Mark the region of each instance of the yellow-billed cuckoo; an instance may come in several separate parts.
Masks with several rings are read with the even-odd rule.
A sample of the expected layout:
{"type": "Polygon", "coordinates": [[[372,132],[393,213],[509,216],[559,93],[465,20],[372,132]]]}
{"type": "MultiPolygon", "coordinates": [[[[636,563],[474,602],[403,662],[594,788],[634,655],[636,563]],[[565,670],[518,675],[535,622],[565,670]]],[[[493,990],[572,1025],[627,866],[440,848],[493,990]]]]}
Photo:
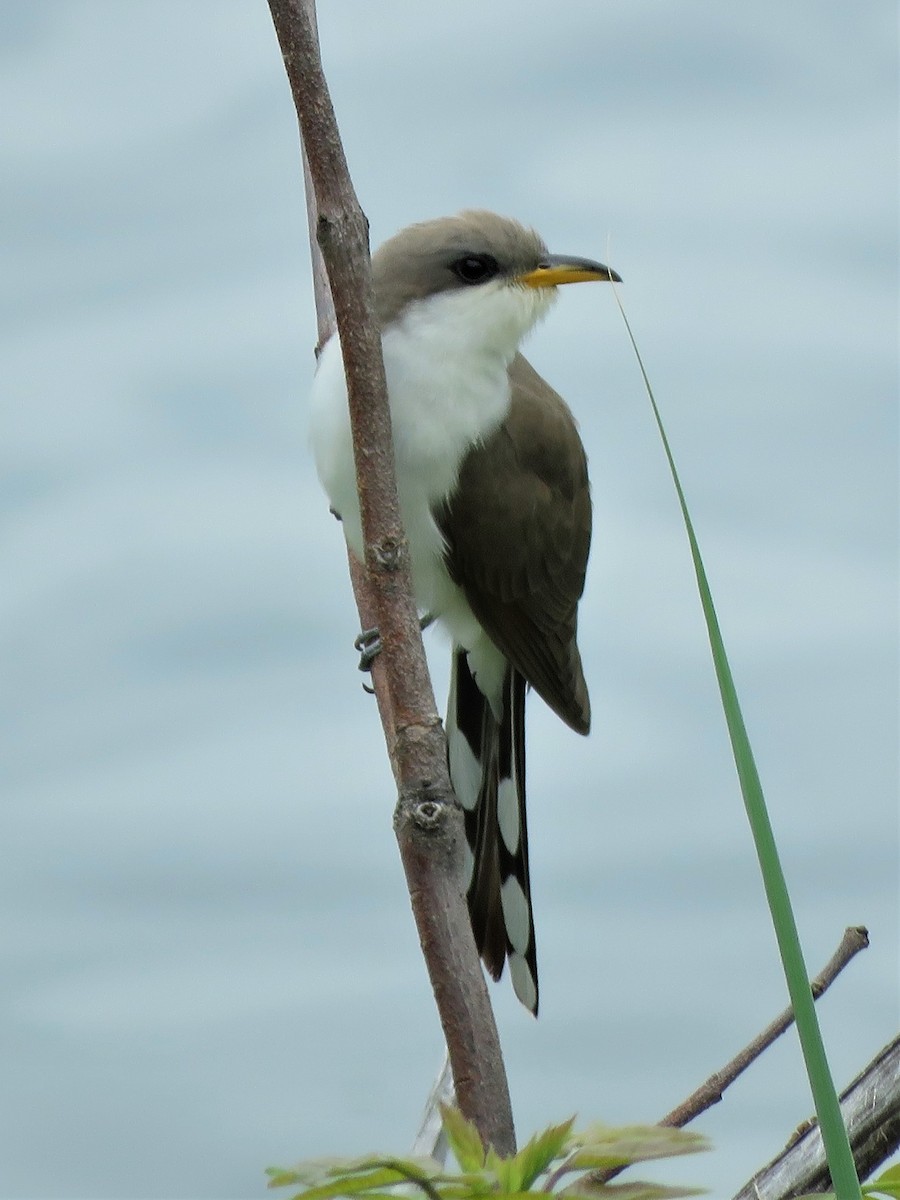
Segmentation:
{"type": "MultiPolygon", "coordinates": [[[[620,278],[606,266],[588,259],[551,255],[535,231],[489,212],[473,211],[408,227],[386,242],[373,256],[372,267],[390,403],[400,505],[409,542],[415,603],[445,627],[454,644],[447,725],[450,778],[464,811],[467,842],[466,885],[475,942],[488,971],[499,979],[507,958],[516,995],[536,1014],[538,989],[526,835],[524,709],[527,684],[573,729],[585,735],[590,727],[590,704],[576,640],[577,606],[583,590],[591,533],[591,505],[585,452],[567,404],[518,353],[520,342],[552,304],[558,284],[620,278]]],[[[364,556],[342,360],[337,338],[332,338],[321,354],[312,394],[311,437],[318,473],[354,555],[364,556]]]]}

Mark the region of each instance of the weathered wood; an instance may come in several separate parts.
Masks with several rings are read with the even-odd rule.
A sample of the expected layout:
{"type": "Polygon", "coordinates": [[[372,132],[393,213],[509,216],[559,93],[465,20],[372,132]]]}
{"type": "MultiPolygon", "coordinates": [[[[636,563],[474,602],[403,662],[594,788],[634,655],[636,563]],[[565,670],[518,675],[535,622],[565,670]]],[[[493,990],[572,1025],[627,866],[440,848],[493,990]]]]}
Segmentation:
{"type": "MultiPolygon", "coordinates": [[[[841,1107],[859,1177],[864,1180],[881,1163],[900,1146],[900,1036],[886,1046],[841,1095],[841,1107]]],[[[785,1149],[738,1192],[733,1200],[784,1200],[805,1194],[832,1190],[818,1123],[811,1122],[801,1128],[785,1149]]]]}

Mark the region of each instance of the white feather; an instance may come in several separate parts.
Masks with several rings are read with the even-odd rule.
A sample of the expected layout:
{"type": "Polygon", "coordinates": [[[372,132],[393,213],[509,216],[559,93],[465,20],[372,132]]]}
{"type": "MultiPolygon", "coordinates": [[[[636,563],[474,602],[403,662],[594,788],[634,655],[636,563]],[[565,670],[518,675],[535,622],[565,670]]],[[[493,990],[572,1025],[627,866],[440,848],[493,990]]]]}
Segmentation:
{"type": "MultiPolygon", "coordinates": [[[[523,338],[553,301],[555,289],[535,289],[499,282],[440,293],[409,305],[399,319],[385,330],[382,341],[392,418],[399,495],[403,520],[410,546],[414,594],[420,610],[433,613],[457,643],[469,651],[470,670],[499,716],[505,660],[482,632],[461,590],[451,581],[443,561],[443,539],[432,515],[433,509],[453,491],[464,454],[499,425],[509,408],[508,366],[523,338]]],[[[311,396],[310,437],[319,477],[335,511],[341,515],[346,541],[357,557],[362,557],[362,539],[343,366],[338,339],[333,336],[321,354],[311,396]]]]}
{"type": "Polygon", "coordinates": [[[472,812],[477,804],[482,774],[482,767],[465,738],[459,731],[447,727],[449,770],[455,793],[463,808],[472,812]]]}
{"type": "Polygon", "coordinates": [[[518,849],[520,833],[519,824],[519,801],[515,780],[507,778],[500,781],[498,792],[498,802],[497,813],[500,832],[507,850],[511,855],[515,855],[518,849]]]}
{"type": "Polygon", "coordinates": [[[501,902],[507,936],[514,950],[523,955],[527,952],[530,936],[530,924],[529,905],[519,881],[513,876],[509,876],[501,886],[501,902]]]}
{"type": "Polygon", "coordinates": [[[516,996],[526,1008],[534,1012],[537,1004],[537,991],[534,977],[524,956],[512,950],[508,958],[510,976],[516,996]]]}
{"type": "Polygon", "coordinates": [[[467,840],[463,838],[463,862],[461,878],[462,882],[462,890],[465,895],[471,885],[474,873],[475,861],[473,852],[467,840]]]}

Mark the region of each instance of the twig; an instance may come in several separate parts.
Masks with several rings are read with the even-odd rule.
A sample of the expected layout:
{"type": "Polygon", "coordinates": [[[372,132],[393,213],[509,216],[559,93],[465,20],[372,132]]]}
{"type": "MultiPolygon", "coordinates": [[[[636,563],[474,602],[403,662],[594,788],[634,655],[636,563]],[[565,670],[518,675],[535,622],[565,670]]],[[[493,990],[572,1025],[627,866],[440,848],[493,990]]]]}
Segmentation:
{"type": "MultiPolygon", "coordinates": [[[[724,1067],[713,1074],[685,1100],[658,1122],[661,1126],[682,1127],[722,1099],[725,1089],[793,1023],[793,1010],[789,1007],[724,1067]]],[[[864,927],[849,927],[844,933],[838,948],[818,976],[809,983],[815,1000],[824,993],[837,976],[860,951],[868,946],[868,933],[864,927]]],[[[626,1168],[616,1167],[590,1172],[583,1181],[593,1185],[603,1184],[620,1174],[626,1168]]],[[[578,1183],[572,1185],[572,1192],[578,1192],[578,1183]]]]}
{"type": "MultiPolygon", "coordinates": [[[[462,819],[449,782],[445,740],[430,684],[409,577],[409,551],[399,514],[386,386],[369,269],[367,223],[353,190],[321,64],[316,33],[314,0],[268,0],[297,111],[313,189],[308,195],[311,224],[327,270],[347,380],[365,551],[365,569],[351,570],[363,627],[378,624],[384,648],[372,674],[398,791],[394,823],[417,926],[448,1049],[460,1109],[476,1125],[484,1142],[506,1155],[516,1148],[510,1101],[496,1027],[461,888],[462,819]]],[[[327,315],[319,310],[320,340],[331,324],[327,315]]]]}
{"type": "MultiPolygon", "coordinates": [[[[701,1113],[722,1099],[724,1091],[780,1036],[792,1025],[794,1020],[793,1009],[789,1007],[721,1069],[715,1072],[689,1097],[660,1120],[662,1126],[683,1127],[701,1113]]],[[[810,986],[814,999],[818,999],[855,955],[869,946],[867,930],[863,927],[849,927],[845,932],[837,950],[818,976],[811,981],[810,986]]]]}
{"type": "MultiPolygon", "coordinates": [[[[860,1179],[866,1179],[873,1170],[900,1146],[900,1036],[886,1046],[841,1095],[841,1109],[860,1179]]],[[[811,1121],[789,1144],[782,1153],[745,1184],[734,1200],[786,1200],[790,1197],[829,1190],[831,1185],[818,1124],[811,1121]]]]}

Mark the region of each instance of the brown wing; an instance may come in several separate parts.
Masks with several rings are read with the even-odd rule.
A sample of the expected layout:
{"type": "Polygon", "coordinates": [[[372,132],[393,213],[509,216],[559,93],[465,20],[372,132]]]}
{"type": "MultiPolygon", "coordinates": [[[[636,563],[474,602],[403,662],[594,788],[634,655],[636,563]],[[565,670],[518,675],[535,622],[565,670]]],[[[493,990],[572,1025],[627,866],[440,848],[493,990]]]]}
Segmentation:
{"type": "Polygon", "coordinates": [[[457,488],[435,515],[447,543],[446,562],[452,578],[463,590],[474,613],[493,642],[558,715],[577,732],[588,733],[591,709],[576,641],[577,604],[583,590],[591,533],[591,506],[586,459],[575,421],[565,403],[519,354],[510,366],[511,408],[499,429],[469,453],[462,464],[457,488]]]}

